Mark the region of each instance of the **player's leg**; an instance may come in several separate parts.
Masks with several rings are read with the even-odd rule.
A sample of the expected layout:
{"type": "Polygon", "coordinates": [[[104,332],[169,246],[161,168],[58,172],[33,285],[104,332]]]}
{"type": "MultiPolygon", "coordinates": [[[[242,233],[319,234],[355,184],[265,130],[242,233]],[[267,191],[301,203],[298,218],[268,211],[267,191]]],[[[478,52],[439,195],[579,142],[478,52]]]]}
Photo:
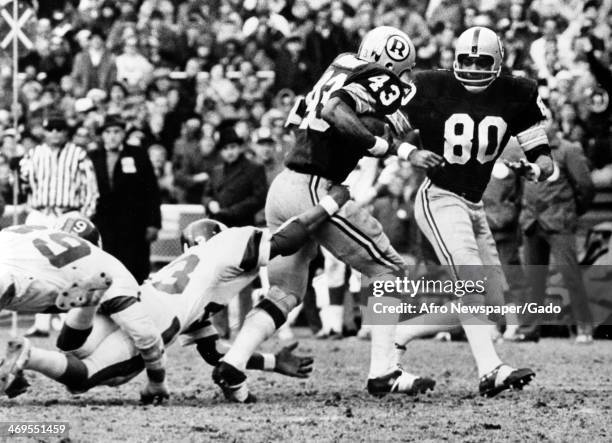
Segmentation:
{"type": "MultiPolygon", "coordinates": [[[[391,245],[380,224],[368,211],[350,200],[326,223],[313,234],[316,240],[344,263],[362,273],[369,283],[376,281],[396,280],[399,275],[403,275],[405,268],[404,261],[391,245]]],[[[389,392],[397,392],[413,394],[433,389],[435,382],[431,379],[415,376],[398,368],[394,346],[394,339],[396,326],[399,315],[390,315],[380,324],[370,324],[371,342],[370,367],[368,378],[368,391],[374,395],[383,395],[389,392]]],[[[324,195],[326,184],[313,188],[313,197],[316,202],[324,195]]],[[[384,299],[386,303],[397,304],[400,294],[392,293],[384,299]]]]}
{"type": "MultiPolygon", "coordinates": [[[[299,251],[290,256],[276,256],[268,265],[269,282],[271,287],[266,296],[248,315],[232,346],[213,373],[213,380],[223,388],[226,397],[243,402],[248,393],[245,383],[246,377],[243,373],[246,369],[247,362],[257,347],[273,334],[285,322],[290,311],[300,303],[305,293],[308,280],[309,263],[316,255],[316,245],[312,242],[307,242],[299,251]]],[[[309,191],[310,176],[285,170],[275,178],[269,190],[266,202],[266,219],[270,230],[275,231],[289,219],[300,214],[314,206],[309,191]]]]}
{"type": "MultiPolygon", "coordinates": [[[[436,187],[426,180],[419,190],[415,204],[415,217],[420,228],[434,248],[441,263],[448,265],[450,273],[456,281],[476,281],[482,279],[483,264],[475,231],[474,221],[478,225],[478,220],[473,220],[473,211],[464,200],[454,194],[436,187]]],[[[501,364],[493,345],[490,334],[490,323],[481,316],[463,314],[458,316],[463,327],[478,367],[479,376],[485,375],[501,364]]],[[[461,301],[463,304],[478,305],[484,303],[484,297],[480,294],[470,294],[464,296],[461,301]]],[[[442,321],[448,326],[456,324],[457,315],[449,312],[445,319],[439,314],[435,321],[442,321]]],[[[432,323],[424,319],[428,325],[432,323]]],[[[401,337],[397,337],[401,345],[401,337]]]]}
{"type": "Polygon", "coordinates": [[[36,371],[61,382],[73,380],[77,383],[86,380],[80,360],[92,354],[99,345],[110,335],[117,330],[118,326],[106,317],[97,315],[94,320],[92,329],[86,340],[80,347],[69,352],[61,352],[33,347],[27,338],[17,338],[9,340],[5,356],[0,365],[0,391],[5,390],[24,369],[36,371]]]}
{"type": "Polygon", "coordinates": [[[342,330],[344,307],[344,297],[345,283],[346,265],[340,260],[339,260],[324,248],[322,248],[325,262],[324,268],[324,272],[327,282],[329,298],[328,303],[321,306],[320,315],[322,324],[322,328],[317,335],[318,338],[325,338],[334,335],[342,335],[342,330]]]}

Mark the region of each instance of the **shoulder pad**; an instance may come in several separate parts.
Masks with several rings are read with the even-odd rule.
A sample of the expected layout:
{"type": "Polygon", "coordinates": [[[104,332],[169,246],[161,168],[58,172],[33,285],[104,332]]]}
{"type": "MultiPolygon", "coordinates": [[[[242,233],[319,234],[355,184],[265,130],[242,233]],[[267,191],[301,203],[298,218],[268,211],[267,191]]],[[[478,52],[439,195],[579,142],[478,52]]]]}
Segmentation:
{"type": "Polygon", "coordinates": [[[368,63],[357,58],[354,54],[350,53],[344,53],[337,56],[332,63],[333,66],[342,69],[346,69],[353,70],[358,68],[368,63]]]}
{"type": "Polygon", "coordinates": [[[536,81],[527,78],[508,75],[501,75],[496,81],[499,82],[499,86],[504,90],[513,91],[512,95],[516,101],[528,101],[535,93],[536,95],[538,90],[536,81]]]}

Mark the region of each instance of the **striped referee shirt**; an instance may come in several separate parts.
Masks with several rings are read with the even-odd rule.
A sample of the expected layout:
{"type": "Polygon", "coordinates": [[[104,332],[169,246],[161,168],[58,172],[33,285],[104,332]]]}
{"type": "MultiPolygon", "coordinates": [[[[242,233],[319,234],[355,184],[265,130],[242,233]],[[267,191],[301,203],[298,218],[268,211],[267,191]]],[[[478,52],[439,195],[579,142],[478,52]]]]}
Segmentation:
{"type": "Polygon", "coordinates": [[[94,213],[99,193],[93,165],[85,149],[72,143],[68,143],[62,148],[52,148],[46,144],[39,145],[26,154],[20,164],[22,181],[29,189],[29,202],[32,208],[39,210],[47,209],[56,210],[63,213],[69,210],[77,210],[89,219],[94,213]]]}

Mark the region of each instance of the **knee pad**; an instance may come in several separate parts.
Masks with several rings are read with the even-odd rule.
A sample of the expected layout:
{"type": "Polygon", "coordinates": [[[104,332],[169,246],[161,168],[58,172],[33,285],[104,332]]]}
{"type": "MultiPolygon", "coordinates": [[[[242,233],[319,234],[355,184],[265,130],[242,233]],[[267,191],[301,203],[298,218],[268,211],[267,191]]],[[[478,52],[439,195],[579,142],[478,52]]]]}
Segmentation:
{"type": "Polygon", "coordinates": [[[268,294],[256,307],[268,313],[273,320],[277,328],[284,324],[290,311],[298,305],[299,301],[297,297],[291,294],[286,293],[276,286],[272,286],[268,292],[268,294]]]}

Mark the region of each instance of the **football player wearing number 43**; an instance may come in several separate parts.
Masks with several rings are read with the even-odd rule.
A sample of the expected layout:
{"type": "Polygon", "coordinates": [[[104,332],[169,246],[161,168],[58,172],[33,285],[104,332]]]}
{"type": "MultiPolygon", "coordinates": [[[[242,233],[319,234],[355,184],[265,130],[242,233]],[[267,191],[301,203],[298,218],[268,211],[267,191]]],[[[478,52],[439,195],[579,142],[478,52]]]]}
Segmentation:
{"type": "MultiPolygon", "coordinates": [[[[412,147],[404,152],[412,164],[427,169],[427,178],[419,189],[415,204],[415,217],[421,230],[433,246],[441,263],[448,266],[455,279],[474,281],[487,277],[486,294],[487,303],[503,303],[504,278],[493,237],[487,223],[481,198],[490,178],[493,166],[511,136],[516,136],[526,156],[519,172],[531,180],[544,180],[554,171],[544,124],[546,110],[538,94],[536,83],[526,79],[500,75],[503,57],[502,43],[494,32],[484,27],[472,27],[457,38],[453,71],[424,71],[415,75],[416,92],[408,103],[402,107],[402,112],[391,117],[393,127],[400,136],[415,128],[419,130],[424,150],[412,147]]],[[[441,325],[451,328],[461,322],[477,364],[480,380],[479,390],[482,395],[492,396],[508,388],[521,388],[535,376],[529,368],[517,369],[502,363],[494,348],[490,332],[491,324],[484,319],[469,316],[435,314],[426,319],[418,318],[411,324],[397,326],[396,343],[401,354],[408,341],[425,333],[439,331],[441,325]]],[[[482,304],[485,298],[480,295],[464,296],[463,303],[482,304]]]]}
{"type": "MultiPolygon", "coordinates": [[[[374,135],[362,123],[361,116],[373,115],[379,118],[399,111],[399,107],[409,99],[414,90],[408,81],[415,62],[415,48],[406,33],[392,27],[382,26],[369,31],[364,37],[357,54],[340,54],[330,65],[306,97],[296,102],[286,122],[295,130],[296,140],[287,157],[285,170],[276,177],[270,186],[265,208],[268,227],[273,230],[295,215],[316,205],[334,184],[344,182],[363,156],[382,157],[396,151],[387,136],[374,135]]],[[[272,260],[268,266],[270,284],[281,289],[268,295],[247,318],[233,345],[213,374],[213,379],[222,389],[227,399],[240,402],[248,397],[243,372],[252,353],[286,321],[286,316],[304,297],[308,279],[308,265],[316,255],[317,243],[368,278],[379,280],[393,279],[404,273],[405,263],[391,245],[380,224],[368,211],[351,200],[313,233],[313,238],[293,255],[272,260]]],[[[372,325],[371,355],[367,386],[369,393],[378,396],[393,393],[414,395],[434,388],[435,381],[407,373],[396,365],[393,343],[395,324],[385,325],[372,325]]]]}
{"type": "MultiPolygon", "coordinates": [[[[184,231],[183,240],[186,250],[182,255],[161,270],[141,286],[139,306],[161,336],[167,348],[181,335],[183,345],[195,344],[199,353],[207,363],[215,366],[223,355],[217,344],[218,335],[208,318],[224,306],[258,275],[259,268],[274,256],[292,254],[308,239],[311,232],[345,203],[350,198],[346,187],[334,186],[320,204],[294,218],[274,233],[252,227],[226,228],[217,221],[203,220],[192,223],[184,231]]],[[[127,334],[105,315],[96,315],[85,344],[67,354],[34,348],[24,339],[13,341],[19,345],[19,350],[9,348],[6,360],[16,362],[12,365],[19,370],[27,369],[38,371],[64,384],[73,392],[83,392],[97,385],[119,385],[131,380],[146,366],[146,361],[127,334]],[[61,369],[67,367],[71,369],[69,374],[61,369]]],[[[276,354],[254,354],[248,362],[249,369],[268,370],[295,377],[307,377],[312,369],[312,358],[293,355],[296,345],[282,349],[276,354]]],[[[148,383],[141,393],[141,400],[146,403],[163,401],[170,395],[163,381],[148,383]]],[[[255,401],[251,395],[246,401],[255,401]]]]}
{"type": "MultiPolygon", "coordinates": [[[[96,312],[101,313],[130,339],[139,353],[145,360],[150,383],[164,382],[165,374],[162,337],[138,302],[139,290],[137,282],[127,269],[116,259],[98,247],[99,233],[93,224],[87,219],[69,216],[59,219],[56,230],[36,226],[20,225],[0,231],[0,308],[18,312],[41,313],[68,311],[64,325],[58,337],[57,345],[61,350],[70,351],[82,346],[92,331],[91,325],[96,312]]],[[[24,339],[9,339],[7,355],[0,362],[0,392],[4,392],[11,397],[21,394],[29,385],[22,374],[29,352],[29,342],[24,339]]],[[[42,365],[64,382],[69,383],[80,375],[82,367],[75,363],[74,357],[67,357],[60,353],[41,350],[27,363],[31,365],[42,365]],[[46,360],[55,354],[62,357],[46,360]]],[[[98,372],[92,368],[92,375],[98,372]]]]}

